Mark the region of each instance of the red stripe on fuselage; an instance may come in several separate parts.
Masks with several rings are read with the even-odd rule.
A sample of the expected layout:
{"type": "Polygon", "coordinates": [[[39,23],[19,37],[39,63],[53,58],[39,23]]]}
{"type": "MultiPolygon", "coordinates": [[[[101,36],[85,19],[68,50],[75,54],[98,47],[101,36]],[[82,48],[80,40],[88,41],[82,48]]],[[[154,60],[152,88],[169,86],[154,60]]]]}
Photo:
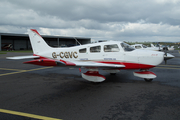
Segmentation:
{"type": "MultiPolygon", "coordinates": [[[[54,61],[56,60],[49,59],[45,57],[40,56],[35,54],[33,54],[33,56],[37,56],[41,57],[36,59],[43,60],[41,59],[48,61],[49,60],[50,61],[54,61]]],[[[75,66],[77,65],[73,63],[68,61],[60,60],[60,61],[64,63],[68,66],[75,66]]],[[[55,63],[54,66],[57,66],[55,63]]],[[[45,64],[44,66],[46,66],[45,64]]],[[[43,67],[43,64],[42,65],[43,67]]],[[[53,64],[52,63],[52,65],[53,65],[53,64]]]]}
{"type": "MultiPolygon", "coordinates": [[[[135,63],[121,62],[106,61],[95,61],[93,62],[101,63],[110,64],[125,65],[125,67],[123,68],[120,69],[149,69],[155,67],[154,65],[150,65],[144,64],[135,63]]],[[[63,62],[68,66],[75,66],[77,65],[73,63],[68,61],[61,60],[59,60],[63,62]]],[[[32,55],[35,56],[39,56],[41,60],[42,59],[49,59],[35,54],[32,55]]]]}
{"type": "Polygon", "coordinates": [[[73,63],[68,61],[60,60],[60,61],[64,63],[68,66],[75,66],[77,65],[73,63]]]}
{"type": "Polygon", "coordinates": [[[56,61],[52,59],[47,59],[49,58],[44,57],[34,54],[32,55],[35,56],[39,56],[39,58],[35,58],[34,60],[25,62],[23,63],[27,64],[31,64],[43,66],[57,66],[56,61]]]}
{"type": "Polygon", "coordinates": [[[57,66],[56,62],[54,60],[48,59],[37,59],[35,60],[24,62],[26,64],[31,64],[43,66],[57,66]]]}

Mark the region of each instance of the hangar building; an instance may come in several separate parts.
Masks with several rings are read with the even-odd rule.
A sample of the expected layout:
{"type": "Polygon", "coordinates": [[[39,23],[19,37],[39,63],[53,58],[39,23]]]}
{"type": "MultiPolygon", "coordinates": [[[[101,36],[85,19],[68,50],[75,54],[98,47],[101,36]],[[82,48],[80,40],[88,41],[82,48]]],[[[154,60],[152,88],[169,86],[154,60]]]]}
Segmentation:
{"type": "MultiPolygon", "coordinates": [[[[6,33],[0,33],[0,51],[2,50],[6,50],[4,46],[11,45],[12,45],[12,49],[15,50],[30,50],[32,49],[29,38],[28,34],[22,34],[6,33]]],[[[86,44],[91,42],[91,38],[74,37],[55,36],[43,35],[41,35],[46,42],[46,43],[52,47],[66,47],[66,46],[68,47],[78,45],[78,44],[75,39],[76,39],[82,44],[86,44]]]]}

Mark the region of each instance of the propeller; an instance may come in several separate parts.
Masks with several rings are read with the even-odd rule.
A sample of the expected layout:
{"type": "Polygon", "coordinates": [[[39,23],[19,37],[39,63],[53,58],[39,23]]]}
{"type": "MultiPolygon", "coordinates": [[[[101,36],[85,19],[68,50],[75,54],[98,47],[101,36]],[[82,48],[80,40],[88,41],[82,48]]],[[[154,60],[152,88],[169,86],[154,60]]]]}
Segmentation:
{"type": "Polygon", "coordinates": [[[165,61],[165,66],[167,64],[167,60],[163,60],[165,61]]]}
{"type": "MultiPolygon", "coordinates": [[[[164,54],[167,58],[167,49],[164,50],[164,54]]],[[[165,64],[167,64],[167,60],[168,59],[164,58],[165,64]]]]}

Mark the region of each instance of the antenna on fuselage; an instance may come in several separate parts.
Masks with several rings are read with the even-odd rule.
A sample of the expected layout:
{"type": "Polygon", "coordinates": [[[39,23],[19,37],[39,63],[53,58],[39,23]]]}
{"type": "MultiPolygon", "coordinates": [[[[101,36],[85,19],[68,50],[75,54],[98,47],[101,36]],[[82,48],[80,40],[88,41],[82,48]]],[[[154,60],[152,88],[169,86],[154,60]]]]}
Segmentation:
{"type": "Polygon", "coordinates": [[[74,38],[76,41],[77,42],[81,45],[81,44],[74,36],[74,38]]]}

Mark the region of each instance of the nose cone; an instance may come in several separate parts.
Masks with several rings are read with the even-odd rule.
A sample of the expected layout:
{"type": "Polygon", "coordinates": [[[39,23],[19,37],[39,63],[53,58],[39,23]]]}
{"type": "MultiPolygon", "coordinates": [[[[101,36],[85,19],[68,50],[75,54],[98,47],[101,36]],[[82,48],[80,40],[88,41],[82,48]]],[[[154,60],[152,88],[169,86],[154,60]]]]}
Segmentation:
{"type": "Polygon", "coordinates": [[[167,53],[165,54],[164,55],[164,60],[168,60],[173,58],[176,57],[168,53],[167,53]]]}

